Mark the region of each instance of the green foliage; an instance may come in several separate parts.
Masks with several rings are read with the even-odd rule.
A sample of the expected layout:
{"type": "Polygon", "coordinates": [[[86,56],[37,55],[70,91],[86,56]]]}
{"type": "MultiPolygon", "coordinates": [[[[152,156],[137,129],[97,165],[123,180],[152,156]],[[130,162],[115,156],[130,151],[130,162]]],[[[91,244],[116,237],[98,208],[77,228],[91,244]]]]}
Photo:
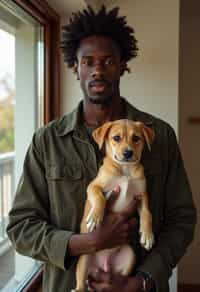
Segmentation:
{"type": "Polygon", "coordinates": [[[3,105],[5,106],[0,105],[0,153],[4,153],[12,151],[14,151],[14,109],[13,105],[9,105],[11,104],[7,105],[3,105]]]}

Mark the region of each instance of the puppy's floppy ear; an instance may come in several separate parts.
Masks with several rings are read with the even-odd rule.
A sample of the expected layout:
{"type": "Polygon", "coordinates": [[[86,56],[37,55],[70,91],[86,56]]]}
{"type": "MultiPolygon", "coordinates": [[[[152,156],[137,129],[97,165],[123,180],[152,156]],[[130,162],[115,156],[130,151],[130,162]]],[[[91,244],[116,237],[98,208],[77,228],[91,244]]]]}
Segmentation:
{"type": "Polygon", "coordinates": [[[155,133],[153,129],[144,125],[142,130],[143,132],[144,137],[148,147],[149,151],[151,151],[151,145],[154,139],[155,135],[155,133]]]}
{"type": "Polygon", "coordinates": [[[100,149],[101,149],[103,145],[107,134],[109,130],[113,123],[114,122],[107,122],[104,124],[100,127],[99,127],[92,132],[92,135],[97,144],[98,144],[99,148],[100,149]]]}

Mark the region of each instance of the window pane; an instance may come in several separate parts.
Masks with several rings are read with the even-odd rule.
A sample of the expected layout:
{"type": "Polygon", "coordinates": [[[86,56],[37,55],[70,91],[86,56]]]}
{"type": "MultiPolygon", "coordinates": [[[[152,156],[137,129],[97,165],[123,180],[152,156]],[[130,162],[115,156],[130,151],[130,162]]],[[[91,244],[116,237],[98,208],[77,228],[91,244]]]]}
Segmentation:
{"type": "Polygon", "coordinates": [[[15,69],[15,36],[0,28],[0,103],[0,255],[1,259],[0,272],[0,289],[4,287],[7,282],[14,274],[14,253],[8,242],[5,230],[7,223],[8,211],[11,204],[11,197],[14,190],[14,117],[15,95],[15,87],[14,83],[15,69]]]}
{"type": "Polygon", "coordinates": [[[0,264],[0,291],[15,291],[24,281],[40,264],[34,260],[17,254],[13,249],[9,241],[5,232],[8,220],[8,215],[22,168],[25,153],[30,142],[33,133],[37,127],[42,125],[43,119],[43,66],[44,60],[43,31],[39,24],[23,11],[14,5],[12,1],[2,1],[0,4],[0,264]]]}

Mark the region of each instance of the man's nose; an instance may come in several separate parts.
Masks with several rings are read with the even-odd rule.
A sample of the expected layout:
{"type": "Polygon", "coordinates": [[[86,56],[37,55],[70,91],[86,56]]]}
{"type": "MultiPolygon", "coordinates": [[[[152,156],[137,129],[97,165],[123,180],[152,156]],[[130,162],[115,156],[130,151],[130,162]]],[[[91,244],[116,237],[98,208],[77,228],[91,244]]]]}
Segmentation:
{"type": "Polygon", "coordinates": [[[95,65],[93,69],[91,74],[94,79],[102,79],[105,75],[105,73],[102,65],[98,64],[99,65],[95,65]]]}

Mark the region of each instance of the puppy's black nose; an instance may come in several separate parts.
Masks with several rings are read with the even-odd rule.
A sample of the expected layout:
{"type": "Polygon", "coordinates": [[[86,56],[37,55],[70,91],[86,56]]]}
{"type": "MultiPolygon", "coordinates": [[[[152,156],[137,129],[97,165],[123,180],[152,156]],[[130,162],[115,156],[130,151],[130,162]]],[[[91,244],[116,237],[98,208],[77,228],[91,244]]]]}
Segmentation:
{"type": "Polygon", "coordinates": [[[133,155],[133,151],[132,150],[126,149],[123,153],[124,158],[126,159],[130,159],[133,155]]]}

